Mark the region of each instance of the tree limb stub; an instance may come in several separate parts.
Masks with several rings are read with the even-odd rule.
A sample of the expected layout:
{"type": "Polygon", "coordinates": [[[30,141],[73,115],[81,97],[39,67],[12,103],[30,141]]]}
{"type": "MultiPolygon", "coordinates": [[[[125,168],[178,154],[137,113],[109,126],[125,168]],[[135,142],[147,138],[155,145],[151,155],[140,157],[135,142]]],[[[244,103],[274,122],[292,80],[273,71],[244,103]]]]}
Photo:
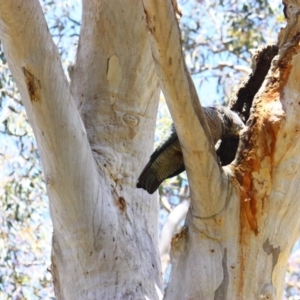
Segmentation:
{"type": "Polygon", "coordinates": [[[191,194],[191,202],[195,215],[206,217],[213,215],[224,207],[225,203],[225,199],[221,199],[219,195],[221,188],[227,179],[221,171],[217,161],[213,144],[208,125],[206,121],[194,86],[192,80],[185,63],[181,47],[179,28],[172,1],[142,0],[143,3],[150,35],[150,40],[153,56],[163,92],[165,96],[171,115],[173,119],[183,152],[185,166],[188,172],[191,194]],[[214,192],[211,190],[214,185],[214,192]]]}

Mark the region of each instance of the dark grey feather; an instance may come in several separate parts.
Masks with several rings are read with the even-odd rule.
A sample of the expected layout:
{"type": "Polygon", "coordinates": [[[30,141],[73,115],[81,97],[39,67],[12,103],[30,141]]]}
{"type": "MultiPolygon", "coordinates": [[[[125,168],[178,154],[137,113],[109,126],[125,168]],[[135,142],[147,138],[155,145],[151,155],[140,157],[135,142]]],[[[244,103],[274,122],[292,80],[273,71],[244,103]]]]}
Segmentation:
{"type": "MultiPolygon", "coordinates": [[[[151,156],[149,161],[139,176],[137,183],[137,188],[142,188],[146,190],[151,194],[155,192],[161,183],[166,179],[177,175],[184,171],[185,169],[181,147],[177,135],[174,124],[172,123],[165,138],[151,156]]],[[[203,111],[207,121],[214,143],[226,136],[238,136],[240,131],[244,128],[244,124],[237,114],[232,111],[228,108],[220,106],[214,107],[203,107],[203,111]]]]}

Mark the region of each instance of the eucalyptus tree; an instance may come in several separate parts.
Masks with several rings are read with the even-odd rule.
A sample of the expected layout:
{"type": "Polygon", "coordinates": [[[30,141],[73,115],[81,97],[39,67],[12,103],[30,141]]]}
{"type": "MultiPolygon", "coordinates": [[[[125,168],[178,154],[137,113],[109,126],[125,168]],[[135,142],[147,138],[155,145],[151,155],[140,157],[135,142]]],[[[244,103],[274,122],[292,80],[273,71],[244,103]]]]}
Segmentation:
{"type": "MultiPolygon", "coordinates": [[[[280,299],[283,293],[285,268],[290,251],[298,235],[299,222],[297,197],[299,169],[297,155],[299,150],[297,120],[299,108],[298,61],[299,4],[295,1],[285,1],[287,25],[280,33],[277,47],[266,47],[254,56],[252,72],[230,102],[231,107],[242,114],[249,127],[242,134],[235,160],[227,166],[221,167],[191,78],[184,61],[176,15],[180,13],[174,1],[135,1],[133,6],[123,1],[95,1],[83,1],[82,23],[76,61],[72,69],[70,85],[63,71],[58,50],[50,34],[39,1],[9,1],[0,3],[0,34],[6,58],[19,90],[38,145],[49,199],[53,230],[51,271],[54,281],[55,292],[58,299],[157,299],[162,297],[157,227],[158,205],[157,197],[135,188],[137,176],[151,153],[160,86],[164,93],[181,143],[190,186],[191,201],[185,228],[173,239],[171,279],[165,295],[165,299],[236,299],[245,298],[280,299]]],[[[219,155],[224,154],[222,163],[228,158],[221,143],[219,155]]],[[[226,143],[235,154],[232,140],[226,143]]]]}

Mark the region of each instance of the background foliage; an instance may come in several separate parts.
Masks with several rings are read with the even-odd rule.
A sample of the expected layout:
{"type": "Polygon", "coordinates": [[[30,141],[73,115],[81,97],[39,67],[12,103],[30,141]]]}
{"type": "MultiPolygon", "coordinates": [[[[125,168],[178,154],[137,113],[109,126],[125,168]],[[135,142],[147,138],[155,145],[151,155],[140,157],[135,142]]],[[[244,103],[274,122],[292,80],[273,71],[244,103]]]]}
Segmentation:
{"type": "MultiPolygon", "coordinates": [[[[44,182],[35,141],[16,87],[13,81],[1,48],[0,49],[0,164],[2,171],[0,177],[0,299],[54,299],[50,269],[51,236],[52,231],[44,182]]],[[[242,78],[251,71],[251,50],[269,43],[275,43],[279,27],[283,25],[282,9],[277,1],[265,0],[247,1],[227,0],[180,0],[179,4],[183,13],[180,23],[186,60],[198,89],[202,104],[225,103],[242,78]]],[[[80,25],[81,4],[79,1],[57,0],[51,1],[43,0],[41,2],[51,34],[60,51],[63,66],[68,78],[67,67],[74,63],[80,25]]],[[[160,229],[162,229],[170,214],[181,201],[186,199],[186,191],[179,190],[187,184],[185,173],[167,181],[160,189],[161,204],[160,219],[160,229]]],[[[286,297],[294,297],[300,294],[298,285],[300,256],[296,252],[291,258],[292,263],[288,269],[286,297]]],[[[165,103],[162,98],[158,115],[155,143],[159,143],[165,130],[171,122],[165,103]]]]}

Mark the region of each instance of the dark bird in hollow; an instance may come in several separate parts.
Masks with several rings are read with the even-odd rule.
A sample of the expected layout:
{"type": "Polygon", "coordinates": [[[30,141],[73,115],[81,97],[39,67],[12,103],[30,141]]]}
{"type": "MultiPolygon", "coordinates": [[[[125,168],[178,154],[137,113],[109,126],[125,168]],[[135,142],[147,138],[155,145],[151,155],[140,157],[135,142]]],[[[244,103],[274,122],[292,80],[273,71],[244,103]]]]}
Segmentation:
{"type": "MultiPolygon", "coordinates": [[[[151,156],[149,161],[140,175],[137,182],[136,187],[145,189],[150,194],[154,193],[165,179],[170,178],[179,174],[185,170],[182,151],[175,127],[172,123],[164,139],[151,156]]],[[[228,108],[221,106],[214,107],[202,107],[203,111],[215,145],[220,139],[226,137],[238,137],[240,132],[245,126],[239,116],[228,108]]]]}

